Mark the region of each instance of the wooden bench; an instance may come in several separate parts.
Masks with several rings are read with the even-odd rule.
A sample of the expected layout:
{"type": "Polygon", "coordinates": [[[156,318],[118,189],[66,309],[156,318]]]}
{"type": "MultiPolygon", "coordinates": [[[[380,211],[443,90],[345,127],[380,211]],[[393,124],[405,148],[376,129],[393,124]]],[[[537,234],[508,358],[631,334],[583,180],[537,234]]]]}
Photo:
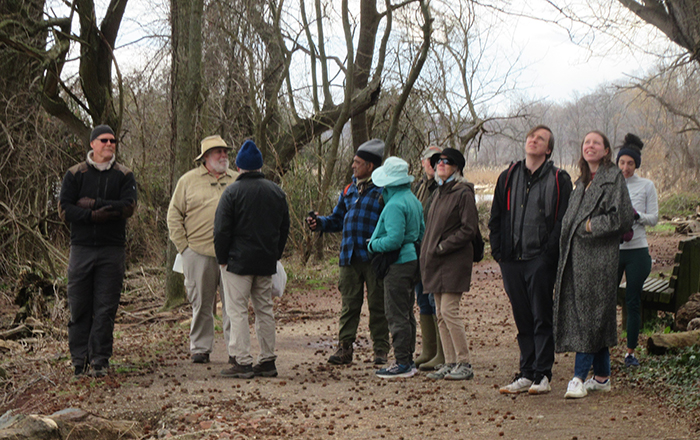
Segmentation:
{"type": "MultiPolygon", "coordinates": [[[[664,277],[652,276],[646,279],[642,291],[641,306],[642,324],[655,317],[657,311],[663,311],[675,313],[688,299],[692,294],[700,291],[700,237],[694,237],[680,241],[674,260],[674,266],[670,276],[664,277]]],[[[625,302],[626,282],[622,282],[618,289],[618,304],[623,306],[623,326],[626,325],[626,307],[625,302]]]]}

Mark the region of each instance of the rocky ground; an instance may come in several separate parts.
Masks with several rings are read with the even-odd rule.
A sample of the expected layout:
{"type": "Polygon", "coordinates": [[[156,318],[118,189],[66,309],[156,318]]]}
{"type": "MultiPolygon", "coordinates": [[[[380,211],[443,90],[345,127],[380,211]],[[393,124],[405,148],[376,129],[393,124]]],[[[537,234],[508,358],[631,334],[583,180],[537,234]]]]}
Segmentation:
{"type": "MultiPolygon", "coordinates": [[[[240,380],[219,377],[217,372],[226,367],[227,355],[220,334],[210,364],[196,365],[189,362],[187,321],[188,307],[166,313],[158,312],[161,288],[158,275],[129,281],[118,320],[112,374],[104,379],[72,379],[65,338],[58,335],[40,335],[18,348],[4,352],[1,365],[9,375],[1,381],[0,414],[12,408],[17,413],[49,414],[72,406],[108,419],[138,421],[140,438],[244,439],[261,438],[405,438],[449,439],[454,438],[561,439],[695,439],[700,435],[697,413],[669,408],[665,397],[620,379],[624,341],[613,350],[613,388],[611,393],[592,395],[578,401],[562,398],[573,371],[573,355],[557,355],[551,394],[539,396],[504,396],[497,392],[517,372],[518,356],[514,324],[497,265],[488,260],[475,265],[472,291],[463,296],[462,307],[476,378],[465,382],[431,381],[423,374],[407,379],[384,380],[375,378],[365,312],[362,319],[354,364],[342,367],[329,366],[325,361],[334,350],[340,301],[333,267],[325,266],[292,272],[288,292],[275,304],[278,321],[277,345],[279,378],[240,380]],[[312,277],[317,268],[321,279],[312,277]]],[[[655,271],[670,267],[680,235],[654,235],[650,240],[655,271]]],[[[3,303],[6,317],[12,306],[3,303]]]]}

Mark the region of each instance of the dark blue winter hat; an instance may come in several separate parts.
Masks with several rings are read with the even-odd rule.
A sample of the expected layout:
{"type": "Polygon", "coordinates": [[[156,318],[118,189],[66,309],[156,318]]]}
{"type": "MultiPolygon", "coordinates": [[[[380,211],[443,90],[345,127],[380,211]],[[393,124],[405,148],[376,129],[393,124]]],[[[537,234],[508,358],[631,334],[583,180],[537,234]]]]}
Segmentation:
{"type": "Polygon", "coordinates": [[[644,145],[644,144],[639,137],[629,132],[625,137],[624,142],[619,151],[617,157],[616,163],[619,162],[620,157],[624,155],[630,156],[635,162],[636,169],[640,168],[641,164],[641,151],[644,145]]]}
{"type": "Polygon", "coordinates": [[[248,171],[261,169],[263,165],[263,157],[253,140],[246,140],[241,147],[235,161],[237,167],[243,170],[247,170],[248,171]]]}

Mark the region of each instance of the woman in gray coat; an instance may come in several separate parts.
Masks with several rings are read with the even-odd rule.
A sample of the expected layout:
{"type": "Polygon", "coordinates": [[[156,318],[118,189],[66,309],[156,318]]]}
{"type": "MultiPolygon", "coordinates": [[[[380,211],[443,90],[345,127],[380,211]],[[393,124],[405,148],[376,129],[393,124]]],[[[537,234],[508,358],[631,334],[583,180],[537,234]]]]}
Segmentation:
{"type": "Polygon", "coordinates": [[[581,146],[581,156],[578,164],[581,174],[571,195],[568,208],[562,222],[559,260],[554,303],[554,331],[556,352],[576,352],[574,377],[568,384],[565,398],[580,398],[586,396],[588,391],[610,391],[610,356],[608,348],[617,344],[616,304],[617,276],[620,237],[632,226],[634,213],[621,171],[612,162],[612,153],[609,140],[602,132],[592,131],[586,135],[581,146]],[[586,380],[592,366],[594,376],[586,380]]]}

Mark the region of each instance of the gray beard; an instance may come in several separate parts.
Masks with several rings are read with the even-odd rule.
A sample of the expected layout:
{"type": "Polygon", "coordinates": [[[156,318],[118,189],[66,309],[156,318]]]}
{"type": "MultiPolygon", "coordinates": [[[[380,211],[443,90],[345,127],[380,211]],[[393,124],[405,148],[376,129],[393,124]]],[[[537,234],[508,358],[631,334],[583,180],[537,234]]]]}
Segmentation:
{"type": "Polygon", "coordinates": [[[227,173],[226,172],[229,167],[229,161],[227,158],[224,163],[218,162],[213,162],[213,161],[208,163],[209,167],[216,173],[221,174],[227,173]]]}

